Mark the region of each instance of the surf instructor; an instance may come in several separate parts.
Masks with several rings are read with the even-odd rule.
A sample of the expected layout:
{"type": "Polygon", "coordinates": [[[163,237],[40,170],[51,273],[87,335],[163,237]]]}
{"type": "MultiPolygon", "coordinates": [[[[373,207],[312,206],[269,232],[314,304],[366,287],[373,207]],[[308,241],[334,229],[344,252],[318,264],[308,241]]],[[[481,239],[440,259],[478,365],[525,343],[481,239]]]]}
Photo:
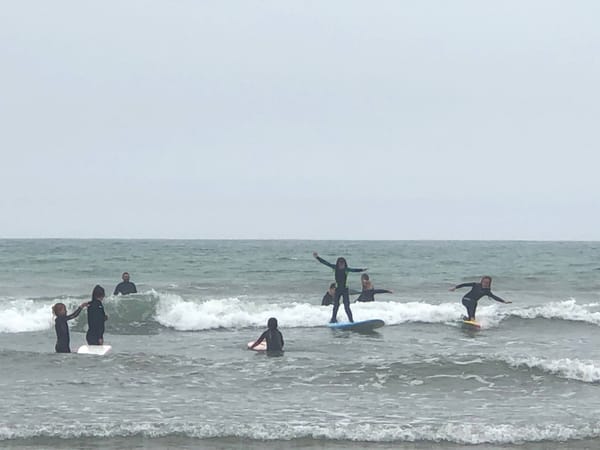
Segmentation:
{"type": "Polygon", "coordinates": [[[332,264],[320,257],[317,252],[313,252],[313,256],[321,263],[329,267],[335,271],[335,278],[336,284],[335,293],[333,301],[333,311],[330,323],[336,323],[340,297],[343,297],[343,302],[345,311],[348,318],[349,322],[354,322],[349,302],[349,291],[347,285],[347,277],[349,272],[363,272],[367,270],[366,268],[362,269],[352,268],[348,267],[346,260],[342,257],[337,258],[336,265],[332,264]]]}

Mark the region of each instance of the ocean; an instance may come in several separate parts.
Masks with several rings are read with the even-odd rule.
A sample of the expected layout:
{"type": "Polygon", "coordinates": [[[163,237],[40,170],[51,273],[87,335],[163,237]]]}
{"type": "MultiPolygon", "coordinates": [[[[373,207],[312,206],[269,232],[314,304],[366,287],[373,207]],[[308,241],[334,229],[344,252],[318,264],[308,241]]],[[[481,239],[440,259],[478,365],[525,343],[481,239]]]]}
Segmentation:
{"type": "MultiPolygon", "coordinates": [[[[527,449],[600,448],[600,242],[342,241],[0,240],[0,447],[11,449],[188,449],[342,449],[346,448],[403,449],[527,449]],[[393,290],[393,294],[379,294],[373,303],[351,303],[355,320],[383,319],[387,325],[370,333],[331,330],[326,326],[332,308],[319,305],[334,273],[312,257],[313,250],[331,262],[343,255],[351,267],[367,267],[375,287],[393,290]],[[54,353],[55,336],[51,305],[63,301],[70,312],[89,298],[96,283],[107,289],[105,342],[114,348],[105,356],[54,353]],[[493,276],[492,292],[514,303],[505,305],[483,297],[478,308],[479,331],[464,329],[459,320],[465,311],[460,301],[467,290],[447,291],[457,283],[479,280],[482,275],[493,276]],[[269,317],[276,317],[285,340],[285,355],[276,358],[246,350],[246,344],[260,336],[269,317]],[[110,296],[123,271],[128,271],[139,292],[128,296],[110,296]]],[[[70,323],[72,350],[85,342],[86,311],[70,323]]],[[[349,287],[359,290],[360,274],[349,274],[349,287]]],[[[337,319],[346,320],[342,307],[337,319]]]]}

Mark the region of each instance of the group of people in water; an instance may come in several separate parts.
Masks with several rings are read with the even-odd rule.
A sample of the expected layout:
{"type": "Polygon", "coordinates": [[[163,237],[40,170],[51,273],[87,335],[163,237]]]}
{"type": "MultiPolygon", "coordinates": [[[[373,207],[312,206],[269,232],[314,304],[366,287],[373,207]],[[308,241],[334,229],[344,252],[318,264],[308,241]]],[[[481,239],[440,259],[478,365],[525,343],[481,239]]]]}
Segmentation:
{"type": "MultiPolygon", "coordinates": [[[[88,330],[86,334],[86,340],[89,345],[103,345],[104,342],[103,337],[105,329],[105,322],[109,316],[104,312],[103,301],[105,297],[105,291],[102,286],[96,285],[93,290],[91,301],[82,303],[73,313],[67,314],[66,306],[62,303],[57,303],[53,305],[52,310],[55,316],[55,329],[57,337],[57,341],[55,347],[56,353],[70,353],[70,339],[68,321],[78,317],[83,308],[87,308],[88,330]]],[[[123,281],[116,286],[114,291],[114,295],[125,295],[138,292],[134,283],[130,281],[130,277],[128,272],[123,272],[122,277],[123,281]]]]}
{"type": "MultiPolygon", "coordinates": [[[[104,323],[108,318],[104,311],[102,303],[105,297],[105,290],[98,285],[93,289],[91,301],[82,303],[73,313],[67,315],[66,306],[62,303],[56,303],[52,309],[55,316],[55,330],[57,335],[56,352],[63,353],[70,353],[70,342],[68,321],[77,317],[81,312],[83,308],[87,308],[88,318],[88,330],[86,334],[87,345],[103,345],[104,323]]],[[[351,268],[344,257],[337,258],[336,263],[332,264],[319,256],[317,252],[313,252],[314,258],[334,271],[335,282],[331,284],[322,301],[321,305],[333,305],[330,323],[336,323],[341,298],[349,322],[354,322],[350,304],[350,292],[347,283],[349,273],[358,273],[367,271],[367,268],[351,268]]],[[[512,303],[497,296],[491,292],[492,277],[484,275],[479,282],[461,283],[449,289],[451,291],[467,287],[471,288],[469,292],[463,296],[462,303],[467,311],[467,316],[463,316],[464,320],[475,321],[475,315],[478,302],[484,295],[502,303],[512,303]]],[[[276,318],[270,317],[267,323],[267,329],[249,348],[253,349],[266,339],[268,352],[282,352],[284,344],[282,333],[278,329],[278,323],[276,318]]],[[[376,294],[393,293],[389,289],[374,289],[368,274],[362,273],[361,278],[362,291],[351,294],[360,294],[356,301],[366,302],[373,301],[376,294]]],[[[130,281],[129,273],[122,273],[122,282],[117,285],[114,291],[114,295],[125,295],[137,292],[135,284],[130,281]]]]}

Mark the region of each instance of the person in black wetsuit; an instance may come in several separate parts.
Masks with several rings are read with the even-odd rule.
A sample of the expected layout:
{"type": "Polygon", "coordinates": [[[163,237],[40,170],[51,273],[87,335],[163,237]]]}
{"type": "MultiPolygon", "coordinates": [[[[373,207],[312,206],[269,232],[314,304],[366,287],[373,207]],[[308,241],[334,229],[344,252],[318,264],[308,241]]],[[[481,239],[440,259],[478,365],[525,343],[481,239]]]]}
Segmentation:
{"type": "Polygon", "coordinates": [[[361,277],[362,290],[359,296],[356,300],[358,302],[371,302],[375,300],[374,297],[375,294],[388,293],[394,293],[390,290],[382,289],[375,289],[372,283],[369,278],[369,274],[362,274],[361,277]]]}
{"type": "Polygon", "coordinates": [[[283,351],[284,342],[282,334],[278,329],[278,323],[276,318],[270,317],[267,324],[268,329],[264,332],[261,335],[250,347],[250,349],[253,349],[266,339],[267,345],[267,353],[282,353],[283,351]]]}
{"type": "Polygon", "coordinates": [[[105,321],[109,318],[105,313],[102,302],[105,297],[105,291],[101,286],[96,285],[92,294],[92,301],[89,303],[87,312],[88,320],[88,330],[86,334],[86,340],[89,345],[103,345],[103,334],[105,330],[105,321]]]}
{"type": "Polygon", "coordinates": [[[323,297],[322,300],[321,306],[327,306],[332,305],[334,300],[336,287],[336,283],[331,283],[328,290],[323,297]]]}
{"type": "Polygon", "coordinates": [[[51,308],[56,317],[55,320],[55,328],[57,339],[55,347],[55,351],[58,353],[70,353],[70,338],[68,321],[77,317],[85,306],[86,307],[89,303],[83,302],[72,314],[68,315],[67,314],[66,306],[62,303],[57,303],[51,308]]]}
{"type": "Polygon", "coordinates": [[[341,257],[338,258],[335,265],[330,263],[318,256],[317,252],[313,252],[313,256],[321,263],[333,269],[335,272],[336,287],[335,294],[333,301],[333,311],[330,323],[334,323],[337,322],[337,314],[339,307],[339,303],[340,297],[343,297],[344,308],[349,321],[353,323],[353,318],[349,303],[349,291],[347,285],[347,277],[349,272],[363,272],[367,270],[366,268],[362,269],[352,268],[348,267],[345,258],[341,257]]]}
{"type": "Polygon", "coordinates": [[[507,301],[495,295],[491,291],[492,278],[489,276],[483,276],[479,283],[472,282],[470,283],[463,283],[450,288],[449,291],[454,291],[461,288],[470,287],[471,289],[462,299],[462,304],[466,307],[468,316],[463,318],[466,320],[475,321],[475,312],[477,307],[477,303],[483,296],[487,296],[499,302],[508,304],[512,301],[507,301]]]}
{"type": "Polygon", "coordinates": [[[122,275],[122,279],[123,281],[116,286],[113,295],[119,295],[117,294],[125,295],[135,293],[137,293],[136,285],[132,282],[130,282],[130,276],[128,272],[124,272],[122,275]]]}

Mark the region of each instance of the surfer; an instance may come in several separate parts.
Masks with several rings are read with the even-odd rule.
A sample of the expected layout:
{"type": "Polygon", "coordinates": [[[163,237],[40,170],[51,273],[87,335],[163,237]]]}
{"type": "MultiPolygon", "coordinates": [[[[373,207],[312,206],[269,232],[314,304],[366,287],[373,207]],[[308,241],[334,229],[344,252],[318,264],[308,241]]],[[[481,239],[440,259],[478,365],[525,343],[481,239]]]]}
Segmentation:
{"type": "Polygon", "coordinates": [[[105,321],[109,318],[105,313],[102,302],[105,297],[105,290],[100,285],[96,285],[93,290],[92,299],[88,306],[87,314],[88,318],[88,330],[86,336],[87,343],[90,345],[103,345],[103,334],[105,330],[105,321]]]}
{"type": "Polygon", "coordinates": [[[347,285],[347,277],[349,272],[363,272],[367,270],[366,268],[362,269],[348,267],[346,260],[342,257],[338,258],[335,265],[330,263],[318,256],[318,252],[313,252],[313,256],[321,263],[333,269],[335,272],[336,287],[333,300],[333,311],[330,323],[334,323],[337,322],[337,314],[339,307],[339,303],[340,297],[343,297],[343,302],[345,311],[348,318],[349,322],[354,322],[349,303],[349,291],[347,285]]]}
{"type": "Polygon", "coordinates": [[[335,294],[336,287],[336,283],[331,283],[328,290],[327,291],[323,297],[322,300],[321,306],[328,306],[333,304],[333,302],[335,294]]]}
{"type": "Polygon", "coordinates": [[[249,348],[253,349],[266,339],[267,345],[267,352],[283,352],[284,341],[282,334],[278,329],[278,322],[276,318],[272,317],[268,319],[267,325],[268,329],[264,332],[261,335],[249,348]]]}
{"type": "Polygon", "coordinates": [[[475,312],[477,307],[477,303],[483,296],[487,296],[499,302],[508,304],[512,301],[507,301],[495,295],[491,291],[492,278],[489,276],[483,276],[479,283],[472,282],[470,283],[463,283],[450,288],[449,291],[454,291],[461,288],[470,287],[471,289],[462,299],[462,304],[466,307],[468,316],[464,320],[475,321],[475,312]]]}
{"type": "Polygon", "coordinates": [[[116,286],[113,295],[119,295],[117,294],[125,295],[135,293],[137,293],[136,285],[132,282],[130,282],[130,276],[128,272],[124,272],[122,275],[122,279],[123,281],[116,286]]]}
{"type": "Polygon", "coordinates": [[[67,314],[66,306],[62,303],[57,303],[51,308],[55,316],[55,328],[57,339],[55,347],[55,351],[58,353],[70,353],[70,339],[68,323],[67,322],[75,318],[79,315],[83,308],[88,306],[88,302],[83,302],[72,314],[68,315],[67,314]]]}
{"type": "Polygon", "coordinates": [[[390,290],[382,289],[375,289],[370,279],[368,274],[364,273],[361,276],[362,290],[359,296],[356,300],[358,302],[371,302],[375,300],[375,294],[388,293],[394,293],[390,290]]]}

